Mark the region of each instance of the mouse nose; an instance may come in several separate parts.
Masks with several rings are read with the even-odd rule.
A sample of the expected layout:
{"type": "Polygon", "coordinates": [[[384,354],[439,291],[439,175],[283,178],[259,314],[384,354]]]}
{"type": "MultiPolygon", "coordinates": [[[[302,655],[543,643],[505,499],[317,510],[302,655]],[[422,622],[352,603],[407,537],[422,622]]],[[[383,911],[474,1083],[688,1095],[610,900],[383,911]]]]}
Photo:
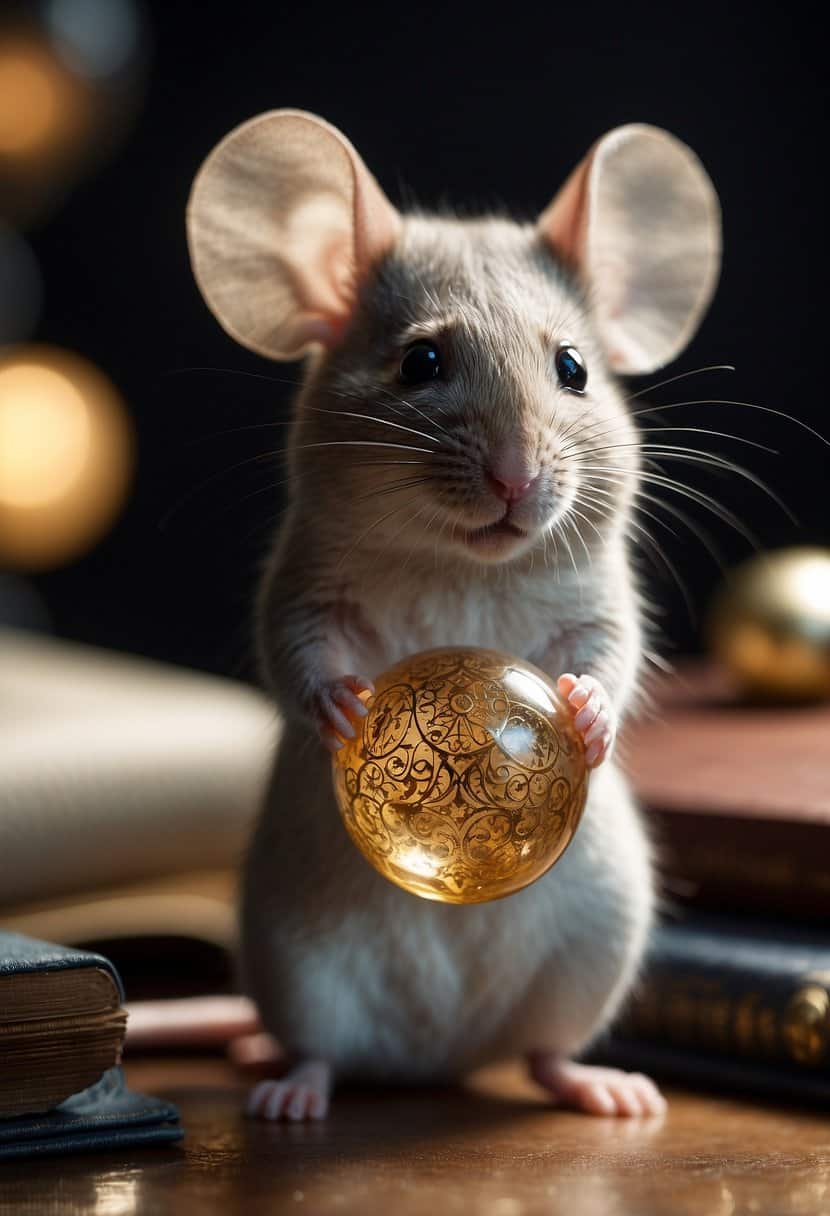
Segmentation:
{"type": "Polygon", "coordinates": [[[490,467],[485,471],[490,487],[496,495],[508,503],[517,502],[525,497],[538,478],[538,472],[533,470],[525,458],[519,452],[507,450],[491,461],[490,467]]]}

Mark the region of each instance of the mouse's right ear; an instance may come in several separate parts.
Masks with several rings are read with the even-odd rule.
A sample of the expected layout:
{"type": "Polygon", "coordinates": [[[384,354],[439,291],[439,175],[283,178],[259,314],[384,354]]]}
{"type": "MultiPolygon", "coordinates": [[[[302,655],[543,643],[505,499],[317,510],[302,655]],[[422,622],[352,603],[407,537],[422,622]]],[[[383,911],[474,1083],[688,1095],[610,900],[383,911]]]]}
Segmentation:
{"type": "Polygon", "coordinates": [[[644,124],[631,124],[614,129],[598,141],[539,218],[539,232],[557,255],[576,271],[585,286],[610,366],[622,374],[648,373],[668,363],[692,339],[713,293],[720,267],[720,210],[716,192],[702,164],[687,146],[664,130],[644,124]]]}
{"type": "Polygon", "coordinates": [[[335,345],[348,323],[362,279],[397,240],[402,220],[347,139],[323,119],[300,111],[280,110],[261,115],[237,127],[213,149],[196,176],[187,209],[187,235],[194,275],[207,304],[225,330],[244,346],[273,359],[292,359],[302,354],[311,344],[335,345]]]}

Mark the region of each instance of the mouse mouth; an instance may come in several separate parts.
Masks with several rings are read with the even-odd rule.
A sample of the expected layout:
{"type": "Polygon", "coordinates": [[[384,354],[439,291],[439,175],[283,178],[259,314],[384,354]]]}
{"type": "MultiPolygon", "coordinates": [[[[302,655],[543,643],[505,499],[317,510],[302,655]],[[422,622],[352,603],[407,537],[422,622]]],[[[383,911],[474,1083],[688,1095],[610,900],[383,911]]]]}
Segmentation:
{"type": "Polygon", "coordinates": [[[527,532],[517,526],[504,517],[494,523],[481,528],[470,531],[464,532],[464,541],[471,548],[478,551],[492,549],[500,549],[513,542],[527,538],[527,532]]]}

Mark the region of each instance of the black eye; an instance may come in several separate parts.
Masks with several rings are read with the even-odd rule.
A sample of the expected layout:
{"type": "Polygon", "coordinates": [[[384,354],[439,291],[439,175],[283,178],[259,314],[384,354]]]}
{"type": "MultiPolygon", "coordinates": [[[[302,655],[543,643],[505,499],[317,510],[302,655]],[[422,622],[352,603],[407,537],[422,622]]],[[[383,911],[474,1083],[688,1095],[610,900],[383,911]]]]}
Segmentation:
{"type": "Polygon", "coordinates": [[[419,341],[410,346],[405,352],[401,361],[399,375],[401,381],[405,384],[414,385],[432,380],[440,374],[441,370],[440,354],[438,348],[434,343],[427,341],[419,341]]]}
{"type": "Polygon", "coordinates": [[[573,346],[561,346],[557,352],[556,359],[556,368],[560,383],[562,387],[580,393],[584,391],[587,380],[587,370],[579,352],[573,346]]]}

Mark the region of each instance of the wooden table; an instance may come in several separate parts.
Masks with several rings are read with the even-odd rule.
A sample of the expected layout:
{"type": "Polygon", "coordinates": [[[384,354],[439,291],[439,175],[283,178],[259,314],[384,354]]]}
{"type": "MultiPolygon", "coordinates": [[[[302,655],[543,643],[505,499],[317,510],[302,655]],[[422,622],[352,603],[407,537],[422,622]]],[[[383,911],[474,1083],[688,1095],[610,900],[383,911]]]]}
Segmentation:
{"type": "Polygon", "coordinates": [[[650,1121],[599,1119],[553,1111],[513,1066],[479,1074],[468,1091],[348,1092],[337,1095],[331,1116],[324,1124],[268,1125],[245,1120],[240,1113],[243,1089],[226,1064],[214,1059],[136,1061],[127,1070],[131,1085],[173,1099],[180,1107],[188,1135],[181,1146],[0,1164],[0,1213],[4,1216],[88,1213],[104,1216],[290,1213],[296,1216],[381,1216],[536,1216],[811,1216],[830,1212],[830,1122],[822,1113],[752,1105],[747,1102],[671,1092],[668,1116],[650,1121]]]}

